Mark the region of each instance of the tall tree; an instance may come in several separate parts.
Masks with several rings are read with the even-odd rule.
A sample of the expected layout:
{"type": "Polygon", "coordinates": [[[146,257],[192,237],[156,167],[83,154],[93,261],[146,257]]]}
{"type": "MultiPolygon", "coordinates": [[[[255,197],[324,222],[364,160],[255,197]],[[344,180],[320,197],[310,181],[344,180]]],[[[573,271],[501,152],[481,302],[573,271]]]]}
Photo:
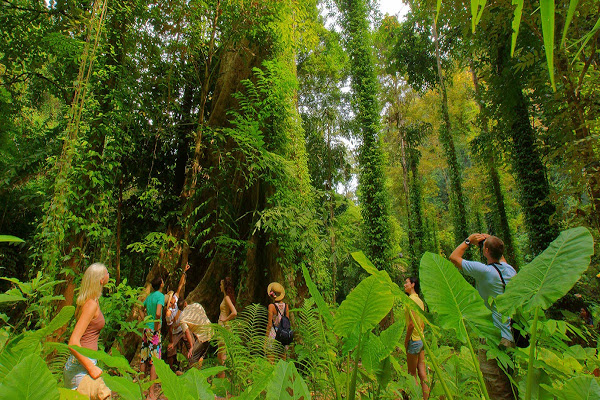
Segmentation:
{"type": "Polygon", "coordinates": [[[514,66],[514,60],[510,58],[510,44],[507,33],[498,40],[491,39],[487,42],[489,47],[489,54],[495,70],[488,78],[488,83],[493,94],[493,101],[499,112],[499,118],[503,124],[509,144],[513,169],[515,175],[528,230],[530,247],[533,254],[538,254],[546,248],[557,236],[558,230],[551,218],[555,212],[555,206],[549,199],[550,189],[546,173],[546,168],[542,162],[536,138],[536,134],[531,124],[529,108],[526,97],[523,92],[522,81],[514,66]]]}
{"type": "Polygon", "coordinates": [[[341,23],[345,37],[346,48],[350,58],[350,70],[356,122],[361,141],[359,159],[359,195],[361,211],[363,218],[367,253],[379,268],[389,269],[391,256],[390,247],[390,234],[388,202],[384,181],[383,166],[384,161],[379,137],[380,129],[380,109],[378,99],[378,84],[372,50],[372,41],[369,29],[369,2],[365,0],[340,0],[336,2],[341,13],[341,23]]]}
{"type": "Polygon", "coordinates": [[[439,134],[441,142],[443,146],[448,165],[448,169],[454,202],[454,208],[453,213],[455,242],[460,242],[469,235],[466,217],[467,215],[466,202],[463,192],[461,172],[455,147],[451,122],[448,107],[448,99],[442,67],[437,25],[433,17],[432,29],[436,60],[440,94],[441,94],[441,109],[443,121],[439,134]]]}

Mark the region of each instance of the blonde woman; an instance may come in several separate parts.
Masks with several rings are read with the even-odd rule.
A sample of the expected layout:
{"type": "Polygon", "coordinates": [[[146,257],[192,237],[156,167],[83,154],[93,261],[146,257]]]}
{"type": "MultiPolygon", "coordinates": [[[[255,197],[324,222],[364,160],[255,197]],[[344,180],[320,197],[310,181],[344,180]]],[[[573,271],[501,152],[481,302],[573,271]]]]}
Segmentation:
{"type": "MultiPolygon", "coordinates": [[[[69,340],[69,346],[77,346],[93,350],[98,350],[98,339],[101,331],[105,324],[104,316],[100,308],[99,301],[103,287],[109,282],[109,274],[104,264],[94,263],[87,268],[82,279],[77,300],[76,316],[77,322],[69,340]]],[[[71,348],[71,354],[64,368],[64,381],[66,387],[79,392],[87,396],[91,399],[109,399],[111,394],[101,378],[102,370],[96,365],[97,361],[84,356],[71,348]]]]}

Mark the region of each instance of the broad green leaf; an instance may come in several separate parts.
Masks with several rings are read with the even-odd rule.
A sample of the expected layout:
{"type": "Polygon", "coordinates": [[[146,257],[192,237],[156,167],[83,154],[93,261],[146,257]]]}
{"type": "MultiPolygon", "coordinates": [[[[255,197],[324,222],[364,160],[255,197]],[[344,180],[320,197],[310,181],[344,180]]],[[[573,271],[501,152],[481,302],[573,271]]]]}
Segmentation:
{"type": "Polygon", "coordinates": [[[390,355],[387,348],[379,337],[370,332],[368,334],[368,339],[362,349],[361,357],[362,363],[367,372],[374,374],[378,373],[380,365],[379,361],[390,355]]]}
{"type": "Polygon", "coordinates": [[[58,389],[60,397],[60,400],[89,400],[89,397],[86,396],[74,390],[59,387],[58,389]]]}
{"type": "Polygon", "coordinates": [[[325,322],[326,326],[333,326],[333,318],[328,306],[324,300],[320,292],[312,280],[308,271],[304,264],[302,267],[303,275],[307,285],[309,291],[316,304],[319,311],[325,322]]]}
{"type": "Polygon", "coordinates": [[[127,359],[120,355],[112,356],[101,350],[96,351],[81,347],[77,346],[68,346],[81,354],[87,357],[101,361],[109,367],[125,372],[134,374],[135,372],[128,363],[127,359]]]}
{"type": "Polygon", "coordinates": [[[594,252],[594,246],[592,236],[586,228],[578,227],[561,232],[558,238],[553,241],[548,248],[522,269],[507,284],[505,293],[496,298],[496,303],[501,313],[505,315],[513,315],[517,309],[525,313],[533,311],[537,306],[545,310],[570,290],[589,266],[591,256],[594,252]]]}
{"type": "Polygon", "coordinates": [[[542,32],[544,41],[545,53],[546,54],[548,70],[550,75],[550,79],[554,92],[556,88],[554,76],[554,45],[555,23],[554,24],[555,16],[555,5],[554,0],[540,0],[540,8],[542,27],[542,32]]]}
{"type": "Polygon", "coordinates": [[[36,346],[30,346],[25,348],[21,350],[15,350],[15,346],[8,345],[0,354],[0,382],[2,382],[12,369],[22,361],[26,357],[33,354],[38,354],[41,350],[41,346],[38,342],[36,346]]]}
{"type": "Polygon", "coordinates": [[[10,302],[11,303],[27,300],[21,295],[9,294],[4,293],[0,293],[0,303],[10,302]]]}
{"type": "Polygon", "coordinates": [[[43,328],[47,334],[50,334],[62,327],[70,321],[73,316],[75,312],[75,306],[64,306],[60,311],[52,320],[47,326],[43,328]]]}
{"type": "Polygon", "coordinates": [[[391,356],[389,355],[382,360],[381,360],[379,364],[378,371],[375,375],[381,388],[385,390],[386,387],[390,381],[392,377],[392,373],[391,356]]]}
{"type": "Polygon", "coordinates": [[[441,8],[442,2],[442,0],[437,0],[436,9],[435,22],[437,23],[441,8]]]}
{"type": "Polygon", "coordinates": [[[16,399],[23,400],[59,400],[60,396],[57,387],[57,383],[47,366],[40,356],[36,354],[30,354],[21,360],[6,376],[0,385],[0,400],[12,400],[16,399]]]}
{"type": "Polygon", "coordinates": [[[211,399],[215,397],[215,393],[211,389],[206,377],[201,371],[195,368],[192,368],[184,374],[181,378],[186,384],[188,390],[192,395],[193,399],[211,399]]]}
{"type": "Polygon", "coordinates": [[[260,396],[270,383],[272,379],[273,370],[267,369],[261,369],[258,373],[259,375],[254,378],[250,384],[239,397],[239,400],[254,400],[260,396]]]}
{"type": "Polygon", "coordinates": [[[119,394],[119,397],[125,400],[138,400],[142,398],[141,394],[140,387],[137,383],[133,382],[127,378],[123,377],[116,376],[112,376],[103,374],[102,377],[105,383],[110,390],[119,394]]]}
{"type": "Polygon", "coordinates": [[[600,386],[595,378],[589,375],[580,375],[572,378],[565,382],[563,386],[559,389],[546,385],[541,385],[547,390],[556,396],[560,400],[591,400],[600,399],[600,386]]]}
{"type": "Polygon", "coordinates": [[[421,259],[420,268],[420,277],[421,285],[424,295],[431,310],[438,314],[441,327],[455,331],[458,339],[465,343],[468,337],[466,328],[467,324],[477,333],[487,338],[499,340],[499,330],[493,325],[491,311],[487,309],[479,294],[465,279],[451,262],[434,253],[426,252],[421,259]]]}
{"type": "Polygon", "coordinates": [[[0,235],[0,242],[17,243],[24,243],[25,241],[15,236],[7,235],[0,235]]]}
{"type": "Polygon", "coordinates": [[[377,276],[373,275],[360,282],[341,304],[336,315],[334,326],[334,330],[340,337],[348,337],[357,326],[361,334],[371,329],[384,318],[391,309],[393,305],[393,296],[388,286],[381,283],[377,276]]]}
{"type": "Polygon", "coordinates": [[[376,268],[374,264],[370,261],[362,251],[357,251],[359,252],[355,252],[351,253],[351,255],[360,266],[368,273],[372,275],[376,275],[377,274],[381,271],[376,268]]]}
{"type": "Polygon", "coordinates": [[[380,338],[382,342],[387,348],[389,350],[389,354],[394,351],[399,344],[405,330],[405,325],[404,320],[400,319],[393,324],[384,331],[380,333],[380,338]]]}
{"type": "Polygon", "coordinates": [[[156,373],[161,382],[162,389],[166,397],[170,400],[193,400],[194,398],[189,389],[177,376],[163,360],[153,357],[153,361],[156,371],[156,373]]]}
{"type": "Polygon", "coordinates": [[[28,331],[20,342],[15,345],[15,351],[19,351],[34,346],[58,329],[60,328],[70,321],[75,311],[74,306],[66,306],[61,309],[57,316],[54,317],[50,323],[41,329],[34,331],[28,331]]]}
{"type": "Polygon", "coordinates": [[[564,47],[566,39],[566,35],[569,27],[574,15],[574,13],[576,9],[579,2],[579,0],[570,0],[569,7],[565,23],[561,40],[561,47],[564,47]]]}
{"type": "Polygon", "coordinates": [[[310,400],[311,398],[310,392],[307,385],[297,371],[293,363],[280,360],[275,368],[273,372],[272,379],[267,388],[266,400],[310,400]]]}
{"type": "Polygon", "coordinates": [[[523,8],[524,0],[512,0],[512,5],[516,5],[513,18],[512,25],[511,51],[511,57],[514,56],[514,52],[516,47],[516,43],[519,31],[523,8]]]}
{"type": "Polygon", "coordinates": [[[429,318],[406,294],[403,289],[398,286],[395,282],[393,282],[386,271],[378,270],[364,254],[362,251],[350,253],[355,260],[365,271],[379,279],[382,285],[388,286],[395,299],[403,303],[405,307],[417,312],[426,323],[430,324],[429,318]]]}
{"type": "Polygon", "coordinates": [[[552,351],[542,347],[537,349],[537,360],[545,365],[545,369],[547,372],[554,371],[554,373],[559,373],[565,376],[572,376],[576,373],[581,371],[583,367],[575,358],[569,355],[562,354],[558,351],[552,351]]]}

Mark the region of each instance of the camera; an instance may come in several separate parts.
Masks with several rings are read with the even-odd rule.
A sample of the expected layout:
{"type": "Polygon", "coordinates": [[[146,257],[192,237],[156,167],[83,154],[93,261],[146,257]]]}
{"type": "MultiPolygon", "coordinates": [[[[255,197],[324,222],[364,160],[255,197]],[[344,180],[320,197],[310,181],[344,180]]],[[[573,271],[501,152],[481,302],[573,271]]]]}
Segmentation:
{"type": "Polygon", "coordinates": [[[478,243],[479,248],[482,249],[483,247],[483,245],[486,239],[484,239],[478,243]]]}

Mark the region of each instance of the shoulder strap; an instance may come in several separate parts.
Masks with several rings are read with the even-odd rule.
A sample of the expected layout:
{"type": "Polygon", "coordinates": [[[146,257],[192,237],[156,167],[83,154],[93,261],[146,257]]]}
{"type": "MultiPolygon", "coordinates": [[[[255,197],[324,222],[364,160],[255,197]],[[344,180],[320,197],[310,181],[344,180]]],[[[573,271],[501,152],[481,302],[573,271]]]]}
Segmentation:
{"type": "Polygon", "coordinates": [[[499,275],[501,280],[504,287],[506,286],[506,284],[501,272],[497,266],[496,267],[496,263],[493,263],[488,265],[494,266],[492,267],[497,271],[499,275]]]}
{"type": "MultiPolygon", "coordinates": [[[[283,315],[280,310],[280,308],[276,305],[278,304],[274,304],[279,315],[281,315],[283,318],[283,315]]],[[[287,304],[284,303],[284,314],[286,309],[287,308],[287,304]]]]}

